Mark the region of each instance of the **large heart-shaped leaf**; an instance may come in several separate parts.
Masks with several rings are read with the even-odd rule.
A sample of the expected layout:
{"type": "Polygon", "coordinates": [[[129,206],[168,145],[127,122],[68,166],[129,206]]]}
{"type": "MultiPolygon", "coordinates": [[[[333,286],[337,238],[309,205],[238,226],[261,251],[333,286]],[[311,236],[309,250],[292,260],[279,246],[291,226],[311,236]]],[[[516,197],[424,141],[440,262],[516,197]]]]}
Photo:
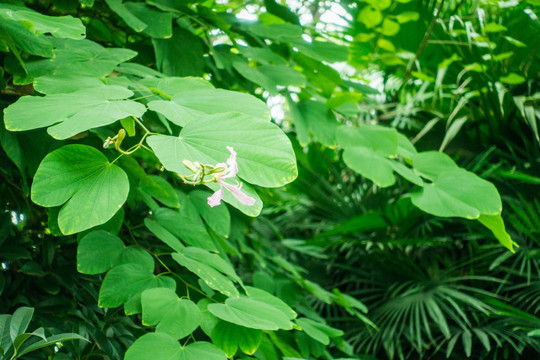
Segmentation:
{"type": "Polygon", "coordinates": [[[57,139],[66,139],[86,130],[110,124],[120,119],[130,116],[140,117],[146,110],[143,104],[126,99],[133,95],[133,92],[124,87],[103,85],[98,87],[82,89],[73,93],[48,95],[44,97],[24,96],[5,110],[5,125],[8,130],[15,131],[24,131],[38,128],[47,127],[50,135],[57,139]]]}
{"type": "Polygon", "coordinates": [[[156,331],[168,334],[176,339],[180,339],[185,337],[192,333],[199,325],[201,320],[200,310],[194,302],[186,299],[179,299],[174,290],[166,288],[156,288],[144,291],[141,298],[142,306],[142,320],[145,325],[151,326],[157,324],[156,331]]]}
{"type": "Polygon", "coordinates": [[[146,360],[150,359],[155,360],[226,360],[227,356],[219,349],[212,344],[202,341],[196,342],[183,347],[178,342],[178,341],[169,335],[162,333],[151,333],[143,336],[136,340],[133,344],[127,351],[124,360],[146,360]]]}
{"type": "Polygon", "coordinates": [[[477,219],[481,215],[498,215],[502,210],[501,200],[497,190],[493,184],[483,179],[472,173],[457,167],[456,169],[443,172],[436,177],[433,183],[425,184],[421,191],[413,193],[411,199],[414,205],[426,212],[437,216],[446,217],[461,217],[471,219],[477,219]]]}
{"type": "Polygon", "coordinates": [[[281,329],[288,330],[292,329],[293,324],[291,322],[289,316],[277,308],[263,301],[245,296],[239,297],[231,297],[226,300],[224,304],[212,304],[208,305],[208,309],[212,314],[221,319],[237,325],[255,329],[268,330],[276,330],[281,329]]]}
{"type": "Polygon", "coordinates": [[[125,247],[123,241],[112,233],[101,230],[93,231],[84,236],[80,241],[77,248],[77,270],[82,273],[87,274],[99,274],[107,271],[115,265],[130,263],[140,264],[145,267],[153,268],[154,264],[154,260],[150,254],[142,248],[134,246],[125,247]]]}
{"type": "Polygon", "coordinates": [[[106,157],[93,147],[82,145],[67,145],[50,153],[44,158],[36,173],[31,191],[32,200],[39,205],[47,207],[53,207],[65,204],[61,209],[58,215],[58,224],[63,234],[73,234],[107,222],[121,208],[127,197],[129,190],[129,181],[124,171],[117,166],[110,163],[106,157]]]}
{"type": "Polygon", "coordinates": [[[124,304],[125,312],[129,315],[136,314],[141,312],[141,295],[144,290],[163,287],[175,290],[176,284],[172,278],[165,276],[155,276],[153,273],[153,267],[149,267],[139,264],[123,264],[115,267],[107,273],[100,289],[98,305],[101,307],[113,308],[124,304]]]}
{"type": "Polygon", "coordinates": [[[152,136],[148,138],[148,142],[166,169],[185,175],[190,174],[183,164],[184,160],[214,165],[225,162],[230,154],[226,146],[233,147],[237,154],[237,159],[239,170],[238,176],[250,183],[266,187],[277,187],[287,184],[296,178],[297,174],[296,162],[290,141],[280,128],[272,123],[256,119],[248,115],[236,113],[227,113],[207,116],[196,121],[188,123],[181,131],[179,137],[165,136],[152,136]]]}

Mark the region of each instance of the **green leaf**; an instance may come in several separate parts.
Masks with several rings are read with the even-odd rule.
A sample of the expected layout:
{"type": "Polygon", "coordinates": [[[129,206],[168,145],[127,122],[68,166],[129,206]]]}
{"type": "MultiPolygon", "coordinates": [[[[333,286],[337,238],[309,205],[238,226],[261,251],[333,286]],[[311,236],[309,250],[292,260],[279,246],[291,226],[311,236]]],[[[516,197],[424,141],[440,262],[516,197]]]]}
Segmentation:
{"type": "Polygon", "coordinates": [[[347,309],[353,308],[358,310],[364,313],[368,313],[368,309],[365,304],[353,297],[349,295],[343,293],[337,289],[333,289],[333,300],[338,304],[342,306],[347,309]]]}
{"type": "Polygon", "coordinates": [[[502,32],[507,31],[507,28],[504,26],[499,24],[493,23],[486,23],[483,29],[485,31],[483,32],[491,33],[502,32]]]}
{"type": "Polygon", "coordinates": [[[275,307],[265,302],[245,296],[239,297],[231,297],[227,299],[224,304],[212,304],[208,305],[208,309],[212,314],[221,319],[237,325],[255,329],[268,330],[276,330],[281,329],[288,330],[292,329],[293,325],[290,321],[287,315],[275,307]]]}
{"type": "Polygon", "coordinates": [[[224,237],[228,237],[231,229],[231,217],[228,208],[224,206],[210,207],[207,203],[207,198],[212,195],[209,192],[201,190],[194,190],[189,193],[188,197],[195,206],[200,215],[209,227],[219,235],[224,237]]]}
{"type": "Polygon", "coordinates": [[[513,247],[518,245],[512,240],[510,236],[506,231],[503,219],[502,219],[501,215],[486,215],[482,214],[477,220],[490,230],[491,230],[497,239],[501,244],[507,248],[512,252],[515,252],[513,247]]]}
{"type": "MultiPolygon", "coordinates": [[[[98,77],[104,77],[112,73],[118,64],[134,57],[138,54],[130,49],[110,48],[105,48],[94,42],[87,40],[74,40],[68,39],[64,40],[52,39],[54,47],[54,57],[51,59],[35,61],[25,63],[30,74],[35,77],[44,76],[72,76],[76,74],[77,76],[98,77]]],[[[82,85],[80,88],[85,89],[82,85]]]]}
{"type": "Polygon", "coordinates": [[[419,19],[420,15],[418,12],[402,12],[396,16],[397,21],[401,24],[406,23],[412,21],[416,21],[419,19]]]}
{"type": "Polygon", "coordinates": [[[526,78],[518,74],[514,73],[509,73],[508,75],[500,77],[499,81],[500,80],[503,84],[504,83],[511,85],[518,85],[524,83],[526,80],[526,78]]]}
{"type": "Polygon", "coordinates": [[[172,101],[190,110],[199,111],[204,114],[217,114],[229,112],[237,112],[248,115],[255,118],[265,119],[270,120],[268,108],[265,103],[251,95],[233,91],[218,89],[200,89],[178,94],[172,98],[172,101]]]}
{"type": "Polygon", "coordinates": [[[46,340],[41,340],[30,345],[20,350],[18,354],[18,358],[28,353],[48,346],[67,341],[74,340],[79,340],[88,341],[87,339],[78,334],[74,333],[62,333],[47,338],[46,340]]]}
{"type": "Polygon", "coordinates": [[[172,208],[180,208],[180,202],[178,196],[173,187],[167,180],[159,176],[154,175],[150,175],[142,178],[140,182],[140,186],[142,191],[143,191],[165,205],[172,208]]]}
{"type": "Polygon", "coordinates": [[[245,354],[253,355],[258,348],[262,340],[262,331],[260,330],[243,327],[224,321],[219,321],[214,328],[212,334],[212,339],[213,343],[224,351],[229,358],[232,358],[236,353],[239,347],[245,354]]]}
{"type": "Polygon", "coordinates": [[[367,148],[379,155],[389,157],[393,157],[397,156],[398,146],[398,132],[394,129],[376,125],[365,125],[356,129],[346,126],[341,126],[338,130],[338,144],[344,148],[363,147],[367,148]]]}
{"type": "Polygon", "coordinates": [[[34,308],[28,307],[21,307],[16,310],[11,317],[9,333],[11,339],[13,343],[15,340],[20,334],[24,334],[33,316],[34,308]]]}
{"type": "Polygon", "coordinates": [[[142,31],[145,34],[153,38],[169,38],[173,36],[172,24],[173,14],[169,12],[163,12],[156,9],[145,4],[133,2],[126,2],[124,4],[127,10],[137,18],[142,20],[146,26],[142,31]]]}
{"type": "Polygon", "coordinates": [[[107,231],[99,230],[88,233],[81,239],[77,248],[77,270],[82,273],[87,274],[99,274],[110,270],[113,266],[122,264],[133,263],[139,264],[146,268],[154,269],[154,261],[151,255],[142,248],[132,246],[126,247],[121,239],[107,231]]]}
{"type": "Polygon", "coordinates": [[[141,298],[142,308],[142,323],[148,326],[157,325],[156,332],[166,333],[176,339],[181,339],[189,335],[200,325],[201,319],[200,311],[196,304],[189,300],[179,299],[174,290],[166,288],[157,288],[144,291],[141,298]]]}
{"type": "Polygon", "coordinates": [[[425,185],[422,179],[419,175],[418,176],[414,170],[408,167],[402,163],[394,160],[386,159],[385,158],[386,161],[394,171],[409,181],[417,185],[421,186],[425,185]]]}
{"type": "Polygon", "coordinates": [[[147,87],[157,94],[159,94],[168,99],[170,99],[175,95],[182,93],[188,93],[195,90],[210,90],[214,89],[213,85],[204,79],[192,77],[167,77],[163,78],[147,78],[140,80],[138,84],[147,87]]]}
{"type": "Polygon", "coordinates": [[[37,36],[30,31],[21,23],[17,21],[7,20],[2,20],[0,23],[0,33],[3,39],[17,58],[23,69],[26,67],[18,53],[17,48],[28,53],[44,57],[51,57],[54,55],[53,51],[53,47],[49,38],[43,35],[37,36]]]}
{"type": "Polygon", "coordinates": [[[189,31],[179,27],[174,28],[172,37],[165,39],[152,39],[152,43],[154,47],[156,59],[156,64],[159,71],[169,76],[199,76],[203,75],[204,67],[204,61],[203,57],[204,53],[203,44],[200,38],[194,35],[189,31]]]}
{"type": "Polygon", "coordinates": [[[113,308],[124,304],[125,311],[127,315],[137,314],[141,312],[141,306],[140,302],[141,294],[144,290],[155,288],[167,288],[175,290],[176,284],[172,278],[165,276],[154,276],[153,271],[155,269],[139,264],[124,264],[113,267],[106,275],[100,288],[98,304],[100,307],[113,308]]]}
{"type": "Polygon", "coordinates": [[[364,6],[358,15],[358,20],[362,23],[369,29],[373,28],[378,25],[383,21],[383,16],[381,12],[377,9],[373,7],[368,5],[369,6],[364,6]]]}
{"type": "Polygon", "coordinates": [[[385,18],[382,24],[380,31],[383,35],[388,36],[394,36],[399,33],[400,29],[400,27],[399,23],[393,21],[387,18],[385,18]]]}
{"type": "Polygon", "coordinates": [[[303,31],[301,27],[297,25],[291,24],[275,24],[267,25],[259,24],[255,24],[248,27],[248,30],[255,35],[262,37],[276,40],[281,41],[289,41],[292,39],[298,39],[303,35],[303,31]]]}
{"type": "Polygon", "coordinates": [[[421,191],[413,193],[411,199],[414,205],[426,212],[437,216],[446,217],[459,217],[471,219],[478,219],[482,214],[489,215],[495,215],[500,214],[502,207],[501,200],[497,190],[493,184],[480,178],[474,174],[465,170],[459,169],[451,170],[442,173],[429,184],[425,184],[421,191]]]}
{"type": "Polygon", "coordinates": [[[180,199],[181,206],[179,210],[174,210],[166,208],[158,208],[153,213],[153,219],[161,226],[171,233],[190,245],[195,246],[212,251],[217,250],[214,242],[208,233],[204,224],[196,208],[190,200],[185,194],[177,193],[182,195],[180,199]]]}
{"type": "Polygon", "coordinates": [[[515,46],[518,47],[523,48],[521,47],[526,47],[528,46],[524,43],[514,38],[507,36],[503,37],[510,43],[515,46]]]}
{"type": "Polygon", "coordinates": [[[300,145],[305,146],[311,142],[309,129],[308,124],[306,120],[301,113],[297,103],[291,98],[290,94],[286,94],[287,102],[289,109],[289,111],[292,117],[294,126],[296,133],[296,138],[300,145]]]}
{"type": "Polygon", "coordinates": [[[94,88],[103,86],[103,82],[99,79],[94,77],[87,77],[75,75],[65,75],[63,76],[42,76],[34,79],[34,84],[33,82],[34,89],[44,94],[64,94],[76,92],[82,88],[94,88]]]}
{"type": "Polygon", "coordinates": [[[330,337],[337,337],[343,335],[343,331],[333,328],[323,323],[317,322],[307,318],[300,318],[296,320],[297,324],[302,327],[302,330],[305,331],[307,335],[321,343],[327,346],[330,342],[330,337]]]}
{"type": "Polygon", "coordinates": [[[212,301],[207,298],[204,298],[198,301],[197,305],[201,312],[201,322],[200,327],[207,336],[211,337],[213,329],[219,321],[215,316],[208,311],[207,307],[212,301]]]}
{"type": "Polygon", "coordinates": [[[314,40],[311,42],[306,42],[302,40],[294,40],[289,43],[300,52],[316,60],[330,63],[347,61],[348,59],[349,52],[347,47],[339,45],[329,41],[322,41],[314,40]]]}
{"type": "MultiPolygon", "coordinates": [[[[206,89],[194,89],[187,92],[182,92],[173,97],[171,101],[159,100],[151,101],[148,105],[149,109],[162,114],[173,123],[183,127],[194,120],[200,119],[207,114],[215,114],[229,112],[237,112],[249,115],[255,118],[269,119],[269,112],[265,103],[250,95],[232,91],[217,89],[206,89]]],[[[175,91],[168,90],[175,93],[178,89],[175,91]]]]}
{"type": "Polygon", "coordinates": [[[264,290],[246,285],[245,290],[249,297],[253,299],[267,304],[277,309],[283,313],[289,320],[296,319],[297,313],[288,306],[284,301],[277,297],[271,294],[264,290]]]}
{"type": "Polygon", "coordinates": [[[307,81],[305,76],[301,73],[293,68],[283,65],[272,65],[262,65],[257,68],[257,70],[270,79],[277,86],[296,86],[301,87],[305,85],[307,81]]]}
{"type": "Polygon", "coordinates": [[[133,95],[133,92],[123,87],[102,85],[102,86],[79,90],[73,93],[48,95],[44,97],[30,96],[25,96],[4,110],[6,129],[13,131],[23,131],[45,127],[49,127],[47,132],[56,139],[66,139],[86,130],[111,124],[116,121],[129,116],[140,117],[146,110],[143,104],[126,99],[133,95]]]}
{"type": "MultiPolygon", "coordinates": [[[[172,256],[175,261],[197,275],[200,278],[211,288],[218,291],[227,296],[238,296],[239,292],[234,285],[232,280],[225,275],[219,263],[207,263],[204,258],[201,262],[201,257],[193,256],[192,252],[183,250],[183,253],[173,253],[172,256]]],[[[209,259],[213,259],[220,258],[216,255],[208,253],[207,255],[209,259]]]]}
{"type": "Polygon", "coordinates": [[[262,64],[267,64],[265,65],[271,64],[284,65],[288,62],[282,57],[268,48],[250,47],[239,47],[239,51],[245,56],[254,60],[262,64]]]}
{"type": "Polygon", "coordinates": [[[47,207],[59,206],[65,203],[58,215],[58,225],[64,234],[73,234],[107,222],[121,208],[127,197],[129,190],[129,181],[124,171],[114,164],[110,164],[105,156],[94,148],[84,145],[67,145],[50,153],[44,158],[37,170],[31,190],[31,197],[36,204],[47,207]]]}
{"type": "Polygon", "coordinates": [[[180,105],[172,101],[164,100],[155,100],[148,103],[148,107],[149,109],[165,116],[168,120],[177,125],[184,127],[188,123],[201,117],[204,116],[204,113],[199,111],[190,109],[180,105]]]}
{"type": "Polygon", "coordinates": [[[298,104],[298,108],[302,117],[313,137],[321,143],[332,148],[336,146],[336,130],[339,126],[335,116],[331,110],[323,103],[319,101],[303,101],[298,104]]]}
{"type": "Polygon", "coordinates": [[[127,25],[137,32],[140,32],[147,28],[147,24],[134,15],[123,2],[122,0],[105,0],[108,6],[116,13],[125,21],[127,25]]]}
{"type": "Polygon", "coordinates": [[[26,341],[27,340],[33,336],[37,336],[46,341],[47,340],[44,333],[44,329],[43,328],[39,328],[30,333],[25,333],[18,335],[14,341],[13,340],[13,345],[15,352],[19,353],[19,350],[26,341]]]}
{"type": "Polygon", "coordinates": [[[212,344],[202,341],[190,344],[184,347],[180,346],[176,339],[164,333],[150,333],[143,336],[136,340],[133,344],[127,351],[125,355],[125,360],[146,360],[150,359],[155,360],[226,360],[227,356],[220,350],[212,344]]]}
{"type": "Polygon", "coordinates": [[[460,169],[451,158],[447,155],[441,152],[435,151],[427,151],[425,152],[418,153],[413,157],[412,157],[414,169],[427,179],[432,180],[436,178],[441,174],[445,172],[460,169]]]}
{"type": "Polygon", "coordinates": [[[190,174],[183,164],[184,160],[214,165],[225,162],[230,154],[226,147],[231,146],[236,151],[239,170],[238,177],[250,183],[266,187],[277,187],[287,184],[296,178],[297,172],[295,157],[289,140],[280,128],[271,123],[253,118],[246,115],[235,113],[228,113],[208,116],[187,124],[182,130],[178,138],[170,136],[149,136],[148,142],[166,169],[185,175],[190,174]]]}
{"type": "Polygon", "coordinates": [[[10,334],[10,322],[13,315],[2,314],[0,317],[0,355],[4,355],[9,351],[12,346],[12,342],[10,334]]]}
{"type": "Polygon", "coordinates": [[[86,30],[80,19],[74,18],[71,16],[48,16],[29,10],[18,10],[0,9],[0,18],[18,21],[20,22],[32,30],[37,35],[45,33],[49,33],[53,36],[58,38],[83,39],[86,35],[86,30]]]}
{"type": "Polygon", "coordinates": [[[145,225],[155,236],[166,244],[172,249],[178,252],[180,252],[184,249],[184,245],[171,233],[167,230],[161,226],[155,221],[146,217],[144,220],[145,225]]]}
{"type": "Polygon", "coordinates": [[[206,265],[213,268],[218,271],[228,276],[232,280],[242,285],[243,286],[242,280],[238,276],[230,263],[222,258],[218,255],[204,250],[196,247],[186,247],[182,252],[183,255],[193,260],[206,265]]]}
{"type": "Polygon", "coordinates": [[[232,65],[237,72],[243,77],[254,83],[259,85],[269,92],[271,96],[275,96],[279,94],[279,93],[276,87],[277,85],[272,79],[258,70],[251,66],[247,62],[241,61],[235,61],[232,65]]]}
{"type": "Polygon", "coordinates": [[[376,184],[382,187],[390,186],[395,183],[395,178],[392,166],[386,161],[386,157],[393,157],[397,156],[398,148],[398,137],[397,130],[378,126],[365,125],[356,129],[346,126],[342,126],[337,129],[337,138],[338,144],[344,148],[343,158],[346,164],[355,171],[371,180],[376,184]]]}

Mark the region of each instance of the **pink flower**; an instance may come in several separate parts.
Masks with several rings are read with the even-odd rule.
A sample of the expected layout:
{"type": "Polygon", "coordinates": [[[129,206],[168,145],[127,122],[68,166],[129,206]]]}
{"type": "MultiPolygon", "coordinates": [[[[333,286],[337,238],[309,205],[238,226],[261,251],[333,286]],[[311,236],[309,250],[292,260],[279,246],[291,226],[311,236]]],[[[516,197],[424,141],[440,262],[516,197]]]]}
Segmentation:
{"type": "Polygon", "coordinates": [[[242,192],[241,189],[242,184],[237,181],[237,185],[233,185],[226,182],[222,179],[232,178],[236,176],[238,172],[238,167],[236,159],[236,153],[232,147],[228,146],[227,147],[231,155],[225,163],[218,163],[215,168],[221,167],[226,169],[224,171],[214,175],[216,182],[220,185],[220,189],[217,191],[207,199],[209,205],[212,207],[220,205],[224,195],[224,188],[231,192],[234,197],[239,200],[243,205],[253,206],[256,200],[242,192]]]}

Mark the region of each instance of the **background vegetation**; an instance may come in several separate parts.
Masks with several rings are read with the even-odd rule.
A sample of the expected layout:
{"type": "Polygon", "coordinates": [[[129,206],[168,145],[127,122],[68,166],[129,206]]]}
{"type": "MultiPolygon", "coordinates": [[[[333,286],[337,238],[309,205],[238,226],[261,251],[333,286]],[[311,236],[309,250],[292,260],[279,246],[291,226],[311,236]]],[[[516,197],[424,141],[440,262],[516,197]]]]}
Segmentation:
{"type": "Polygon", "coordinates": [[[273,1],[74,0],[3,1],[0,5],[0,106],[5,124],[0,127],[0,353],[7,359],[534,359],[540,356],[540,3],[536,0],[273,1]],[[205,199],[212,193],[185,183],[175,173],[185,173],[185,166],[167,159],[174,151],[157,145],[157,133],[177,136],[203,122],[207,127],[196,140],[209,137],[209,164],[223,163],[229,155],[224,146],[212,148],[212,143],[232,132],[245,191],[258,200],[253,208],[234,201],[209,210],[205,199]],[[448,181],[470,192],[452,199],[447,206],[418,205],[419,188],[435,180],[429,176],[446,158],[436,157],[426,168],[420,166],[415,153],[436,150],[448,154],[462,168],[497,186],[486,198],[480,198],[488,183],[470,175],[448,181]],[[64,184],[49,182],[51,174],[67,174],[64,164],[79,164],[78,170],[112,161],[122,174],[112,180],[112,192],[88,193],[70,215],[61,206],[73,193],[61,201],[46,198],[76,181],[67,177],[64,184]],[[498,225],[486,228],[478,220],[487,213],[482,206],[501,197],[506,231],[498,225]],[[343,129],[380,125],[368,137],[376,140],[366,155],[355,147],[363,136],[343,129]],[[247,122],[246,117],[269,117],[257,98],[269,106],[272,122],[247,122]],[[482,204],[457,209],[457,198],[465,201],[478,195],[482,204]],[[93,199],[112,199],[98,211],[86,207],[93,199]],[[210,307],[228,303],[236,319],[210,307]],[[397,151],[386,153],[381,143],[394,138],[397,151]],[[242,293],[244,301],[234,311],[231,299],[242,293]],[[47,155],[50,174],[38,170],[47,155]],[[78,125],[68,124],[77,108],[78,125]],[[113,110],[102,104],[124,102],[113,110]],[[90,215],[110,213],[96,220],[90,215]],[[235,91],[223,93],[209,87],[235,91]]]}

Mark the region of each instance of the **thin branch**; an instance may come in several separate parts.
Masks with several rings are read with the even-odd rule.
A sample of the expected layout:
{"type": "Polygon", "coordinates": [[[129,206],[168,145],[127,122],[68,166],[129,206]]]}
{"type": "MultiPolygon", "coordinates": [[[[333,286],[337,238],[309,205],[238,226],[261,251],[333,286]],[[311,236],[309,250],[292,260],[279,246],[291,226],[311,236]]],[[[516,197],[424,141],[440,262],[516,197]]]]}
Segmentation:
{"type": "MultiPolygon", "coordinates": [[[[444,0],[441,1],[426,32],[422,41],[414,57],[410,62],[406,72],[403,78],[403,82],[401,87],[404,87],[407,81],[410,76],[413,69],[414,64],[419,58],[423,52],[424,49],[427,44],[430,37],[432,33],[436,23],[440,15],[442,8],[444,4],[444,0]]],[[[398,91],[396,94],[400,92],[398,91]]]]}

